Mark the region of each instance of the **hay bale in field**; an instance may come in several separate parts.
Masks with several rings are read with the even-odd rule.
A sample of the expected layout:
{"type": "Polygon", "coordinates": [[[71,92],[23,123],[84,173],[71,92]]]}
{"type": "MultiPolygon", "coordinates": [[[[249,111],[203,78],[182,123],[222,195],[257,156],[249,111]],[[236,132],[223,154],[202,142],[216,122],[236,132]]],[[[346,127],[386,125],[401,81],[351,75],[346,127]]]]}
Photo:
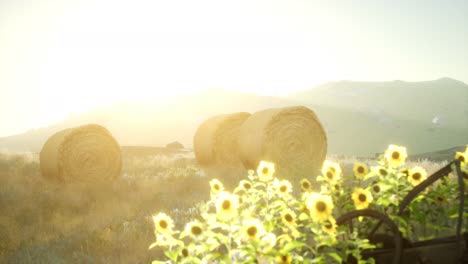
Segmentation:
{"type": "Polygon", "coordinates": [[[120,146],[107,129],[99,125],[91,124],[74,128],[66,129],[58,132],[50,137],[44,145],[40,153],[40,166],[43,177],[60,182],[80,182],[85,183],[104,182],[113,180],[119,177],[121,173],[122,162],[120,146]]]}
{"type": "Polygon", "coordinates": [[[220,179],[229,186],[233,186],[238,183],[239,177],[246,172],[238,155],[238,137],[240,128],[242,124],[250,115],[250,113],[244,112],[235,113],[215,116],[208,119],[200,125],[195,134],[193,144],[195,157],[197,162],[203,169],[209,178],[215,177],[220,179]]]}
{"type": "Polygon", "coordinates": [[[184,148],[183,144],[179,143],[181,142],[175,141],[173,142],[172,142],[166,145],[166,148],[172,150],[180,150],[184,149],[184,148]]]}
{"type": "Polygon", "coordinates": [[[261,160],[267,160],[275,163],[276,175],[290,179],[299,180],[304,177],[315,179],[318,174],[326,155],[327,149],[327,138],[323,127],[320,121],[314,112],[309,108],[302,106],[268,109],[254,113],[244,122],[240,129],[239,138],[239,156],[245,167],[249,169],[256,169],[261,160]]]}

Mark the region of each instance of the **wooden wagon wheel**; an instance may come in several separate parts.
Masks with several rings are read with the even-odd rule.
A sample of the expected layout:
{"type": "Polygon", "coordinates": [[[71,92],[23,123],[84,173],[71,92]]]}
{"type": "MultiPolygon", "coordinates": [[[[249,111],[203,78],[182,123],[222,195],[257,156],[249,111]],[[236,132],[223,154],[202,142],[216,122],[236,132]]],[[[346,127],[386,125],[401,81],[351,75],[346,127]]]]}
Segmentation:
{"type": "MultiPolygon", "coordinates": [[[[459,200],[460,198],[459,208],[456,231],[457,247],[458,249],[459,259],[461,259],[462,249],[461,239],[462,240],[461,228],[463,220],[464,196],[464,184],[463,174],[460,167],[460,160],[454,160],[445,166],[434,173],[425,180],[415,187],[405,196],[400,204],[398,214],[396,215],[401,216],[411,202],[415,198],[428,187],[438,180],[442,179],[442,178],[447,176],[451,172],[455,170],[458,177],[459,189],[459,200]]],[[[383,221],[381,219],[378,223],[370,233],[369,236],[373,236],[378,228],[379,228],[383,221]]],[[[411,242],[409,242],[410,246],[411,248],[411,242]]]]}
{"type": "Polygon", "coordinates": [[[392,263],[397,264],[401,262],[402,250],[402,236],[396,224],[386,215],[374,210],[370,209],[364,209],[362,210],[357,210],[346,213],[338,218],[337,218],[336,222],[338,225],[342,225],[346,223],[355,218],[362,217],[369,217],[374,218],[381,221],[378,223],[385,223],[390,229],[394,235],[394,240],[395,246],[394,251],[394,255],[392,263]]]}

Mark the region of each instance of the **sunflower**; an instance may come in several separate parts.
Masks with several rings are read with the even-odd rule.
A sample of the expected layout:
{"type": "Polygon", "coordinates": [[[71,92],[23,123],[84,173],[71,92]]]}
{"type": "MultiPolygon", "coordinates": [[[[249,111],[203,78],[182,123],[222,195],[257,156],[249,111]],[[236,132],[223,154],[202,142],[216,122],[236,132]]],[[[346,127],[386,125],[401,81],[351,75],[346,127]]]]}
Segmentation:
{"type": "Polygon", "coordinates": [[[292,263],[292,257],[288,254],[280,254],[275,257],[275,262],[278,264],[288,264],[292,263]]]}
{"type": "Polygon", "coordinates": [[[468,162],[468,152],[456,152],[455,157],[455,159],[459,160],[461,162],[468,162]]]}
{"type": "Polygon", "coordinates": [[[406,176],[409,176],[409,173],[410,169],[408,168],[402,168],[401,170],[400,168],[400,174],[401,172],[404,176],[408,177],[406,176]]]}
{"type": "Polygon", "coordinates": [[[342,172],[340,165],[337,163],[326,160],[327,161],[324,161],[321,171],[323,175],[327,180],[331,182],[333,181],[337,181],[340,179],[342,172]]]}
{"type": "Polygon", "coordinates": [[[436,202],[438,205],[442,205],[442,204],[446,203],[447,199],[447,197],[443,195],[438,195],[434,197],[435,204],[436,202]]]}
{"type": "Polygon", "coordinates": [[[329,219],[325,220],[322,224],[322,230],[329,234],[335,234],[337,226],[336,221],[333,217],[330,216],[329,219]]]}
{"type": "Polygon", "coordinates": [[[284,225],[289,227],[293,227],[296,226],[296,216],[295,212],[289,209],[288,209],[281,212],[281,219],[284,225]]]}
{"type": "Polygon", "coordinates": [[[216,203],[216,211],[219,218],[224,220],[228,220],[237,215],[237,211],[239,199],[237,195],[233,195],[227,192],[221,192],[218,197],[216,203]]]}
{"type": "Polygon", "coordinates": [[[218,194],[224,190],[224,187],[222,183],[217,179],[213,179],[209,182],[211,189],[211,194],[218,194]]]}
{"type": "Polygon", "coordinates": [[[366,164],[359,162],[355,162],[353,168],[354,173],[357,179],[363,179],[366,175],[368,172],[368,166],[367,168],[366,164]]]}
{"type": "Polygon", "coordinates": [[[244,238],[252,240],[256,240],[261,236],[262,236],[264,232],[264,228],[260,220],[256,219],[249,219],[244,222],[244,227],[243,234],[244,238]]]}
{"type": "Polygon", "coordinates": [[[377,174],[382,177],[386,177],[388,175],[388,171],[385,167],[379,166],[378,166],[374,168],[377,174]]]}
{"type": "Polygon", "coordinates": [[[200,238],[203,232],[203,228],[201,224],[197,222],[190,222],[186,224],[185,231],[188,234],[193,238],[195,239],[200,238]]]}
{"type": "Polygon", "coordinates": [[[188,248],[185,247],[181,249],[180,254],[182,258],[187,258],[189,256],[189,252],[188,248]]]}
{"type": "Polygon", "coordinates": [[[152,216],[154,224],[155,224],[155,232],[158,233],[168,233],[166,234],[172,233],[172,228],[174,227],[174,223],[172,219],[167,215],[164,213],[157,213],[159,214],[155,215],[152,216]]]}
{"type": "Polygon", "coordinates": [[[247,191],[252,187],[251,183],[247,180],[241,180],[239,183],[239,189],[246,191],[247,191]]]}
{"type": "Polygon", "coordinates": [[[317,193],[312,193],[307,197],[306,204],[306,205],[309,210],[312,220],[317,221],[323,221],[328,219],[332,212],[334,206],[331,198],[329,195],[325,195],[317,193]]]}
{"type": "Polygon", "coordinates": [[[274,183],[274,187],[278,194],[283,195],[290,193],[292,191],[292,187],[291,183],[287,180],[283,180],[279,181],[280,180],[275,179],[274,183]]]}
{"type": "Polygon", "coordinates": [[[410,169],[409,173],[408,180],[413,186],[415,186],[419,184],[423,181],[424,181],[427,175],[427,174],[424,168],[417,166],[410,169]]]}
{"type": "Polygon", "coordinates": [[[257,170],[258,176],[260,181],[266,182],[271,180],[273,179],[273,175],[275,171],[275,165],[276,164],[265,161],[261,161],[259,165],[257,170]]]}
{"type": "Polygon", "coordinates": [[[407,154],[406,148],[402,146],[393,145],[389,145],[388,149],[385,151],[384,155],[385,159],[390,167],[399,167],[404,164],[406,159],[408,155],[407,154]]]}
{"type": "Polygon", "coordinates": [[[372,193],[377,194],[379,194],[381,192],[381,188],[380,184],[379,184],[376,182],[374,182],[371,188],[372,192],[372,193]]]}
{"type": "Polygon", "coordinates": [[[352,199],[357,210],[366,209],[373,200],[372,194],[367,190],[360,188],[355,188],[355,189],[352,195],[352,199]]]}
{"type": "Polygon", "coordinates": [[[301,191],[304,192],[310,192],[312,188],[312,185],[310,181],[306,179],[302,179],[300,182],[301,187],[301,191]]]}

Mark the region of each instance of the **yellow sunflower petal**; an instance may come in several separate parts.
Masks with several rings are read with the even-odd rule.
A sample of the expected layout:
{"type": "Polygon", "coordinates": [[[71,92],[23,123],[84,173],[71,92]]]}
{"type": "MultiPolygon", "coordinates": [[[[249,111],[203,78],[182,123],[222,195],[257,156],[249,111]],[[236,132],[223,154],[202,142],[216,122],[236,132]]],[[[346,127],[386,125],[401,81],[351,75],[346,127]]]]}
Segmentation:
{"type": "Polygon", "coordinates": [[[311,217],[313,221],[324,221],[328,219],[331,214],[334,207],[331,197],[329,195],[325,195],[317,193],[312,193],[307,197],[306,201],[306,205],[311,217]]]}
{"type": "Polygon", "coordinates": [[[370,191],[360,188],[355,188],[354,192],[352,194],[352,199],[356,208],[357,209],[359,210],[363,209],[368,208],[369,204],[373,201],[372,193],[371,195],[370,191]]]}
{"type": "Polygon", "coordinates": [[[153,215],[153,220],[155,227],[155,232],[158,233],[171,233],[174,226],[174,224],[173,220],[169,216],[164,213],[158,213],[157,215],[153,215]]]}
{"type": "Polygon", "coordinates": [[[427,173],[425,169],[419,166],[417,166],[410,169],[408,177],[408,181],[414,186],[418,185],[419,184],[426,179],[427,175],[427,173]]]}
{"type": "Polygon", "coordinates": [[[359,162],[355,162],[353,167],[354,175],[359,179],[363,179],[365,175],[366,176],[368,172],[368,168],[366,164],[359,162]]]}
{"type": "Polygon", "coordinates": [[[265,182],[270,181],[273,179],[273,175],[275,171],[275,164],[270,162],[265,161],[261,161],[257,169],[257,173],[260,181],[261,181],[265,182]]]}
{"type": "Polygon", "coordinates": [[[402,146],[393,145],[389,145],[388,149],[385,151],[384,155],[385,159],[390,167],[398,167],[403,165],[408,155],[407,154],[406,148],[402,146]]]}
{"type": "Polygon", "coordinates": [[[219,219],[226,220],[227,220],[231,219],[237,215],[237,213],[239,198],[237,195],[233,195],[227,192],[221,192],[217,198],[216,203],[216,211],[219,219]]]}

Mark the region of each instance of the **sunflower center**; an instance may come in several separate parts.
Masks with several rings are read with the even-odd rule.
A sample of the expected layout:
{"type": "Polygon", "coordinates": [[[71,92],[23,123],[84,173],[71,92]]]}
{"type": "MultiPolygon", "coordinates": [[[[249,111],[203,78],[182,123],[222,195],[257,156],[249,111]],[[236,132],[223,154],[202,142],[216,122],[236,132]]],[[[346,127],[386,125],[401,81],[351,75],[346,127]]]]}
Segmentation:
{"type": "Polygon", "coordinates": [[[380,169],[379,170],[379,171],[382,176],[386,176],[388,174],[386,170],[382,168],[380,169]]]}
{"type": "Polygon", "coordinates": [[[421,176],[422,175],[418,172],[413,174],[413,179],[416,180],[420,180],[421,176]]]}
{"type": "Polygon", "coordinates": [[[333,179],[333,172],[329,171],[326,173],[327,178],[329,179],[333,179]]]}
{"type": "Polygon", "coordinates": [[[289,214],[286,214],[284,217],[287,222],[292,222],[293,221],[293,217],[289,214]]]}
{"type": "Polygon", "coordinates": [[[373,188],[374,192],[376,192],[376,193],[380,192],[380,187],[378,185],[374,185],[373,188]]]}
{"type": "Polygon", "coordinates": [[[262,170],[262,174],[267,174],[268,172],[268,168],[266,167],[265,166],[262,170]]]}
{"type": "Polygon", "coordinates": [[[326,229],[331,229],[332,228],[332,224],[328,221],[327,221],[324,226],[325,226],[326,229]]]}
{"type": "Polygon", "coordinates": [[[244,188],[246,189],[250,189],[251,187],[252,186],[248,183],[244,183],[244,188]]]}
{"type": "Polygon", "coordinates": [[[358,198],[361,202],[365,202],[367,198],[366,195],[361,193],[362,194],[359,194],[358,198]]]}
{"type": "Polygon", "coordinates": [[[308,182],[304,182],[303,181],[302,186],[304,189],[309,189],[310,185],[308,182]]]}
{"type": "Polygon", "coordinates": [[[364,173],[364,168],[361,166],[360,165],[357,169],[358,173],[364,173]]]}
{"type": "Polygon", "coordinates": [[[231,206],[231,204],[229,200],[224,200],[222,204],[222,208],[225,210],[229,210],[231,206]]]}
{"type": "Polygon", "coordinates": [[[220,190],[220,188],[218,184],[215,184],[214,187],[215,190],[220,190]]]}
{"type": "Polygon", "coordinates": [[[280,191],[284,193],[285,192],[287,191],[287,187],[284,185],[283,184],[280,188],[280,191]]]}
{"type": "Polygon", "coordinates": [[[393,160],[394,159],[399,159],[400,155],[400,153],[396,151],[394,152],[393,152],[391,156],[393,160]]]}
{"type": "Polygon", "coordinates": [[[258,231],[256,227],[254,226],[252,226],[247,229],[247,234],[251,237],[255,237],[258,231]]]}
{"type": "Polygon", "coordinates": [[[325,203],[322,201],[320,201],[316,203],[316,207],[317,211],[322,212],[324,212],[325,211],[327,207],[325,203]]]}
{"type": "Polygon", "coordinates": [[[187,249],[185,248],[183,248],[181,254],[182,252],[182,256],[184,257],[188,257],[189,253],[187,249]]]}
{"type": "Polygon", "coordinates": [[[159,226],[164,229],[166,229],[168,227],[168,223],[164,220],[162,220],[159,222],[159,226]]]}
{"type": "Polygon", "coordinates": [[[281,258],[283,262],[287,262],[288,261],[288,257],[285,255],[284,254],[281,258]]]}
{"type": "Polygon", "coordinates": [[[340,190],[340,186],[337,184],[334,186],[335,190],[339,190],[338,191],[340,190]]]}
{"type": "Polygon", "coordinates": [[[191,232],[192,234],[197,236],[201,234],[202,233],[202,229],[198,226],[192,226],[191,228],[191,232]]]}
{"type": "Polygon", "coordinates": [[[461,162],[465,162],[465,157],[462,155],[461,154],[458,158],[459,161],[461,162]]]}

